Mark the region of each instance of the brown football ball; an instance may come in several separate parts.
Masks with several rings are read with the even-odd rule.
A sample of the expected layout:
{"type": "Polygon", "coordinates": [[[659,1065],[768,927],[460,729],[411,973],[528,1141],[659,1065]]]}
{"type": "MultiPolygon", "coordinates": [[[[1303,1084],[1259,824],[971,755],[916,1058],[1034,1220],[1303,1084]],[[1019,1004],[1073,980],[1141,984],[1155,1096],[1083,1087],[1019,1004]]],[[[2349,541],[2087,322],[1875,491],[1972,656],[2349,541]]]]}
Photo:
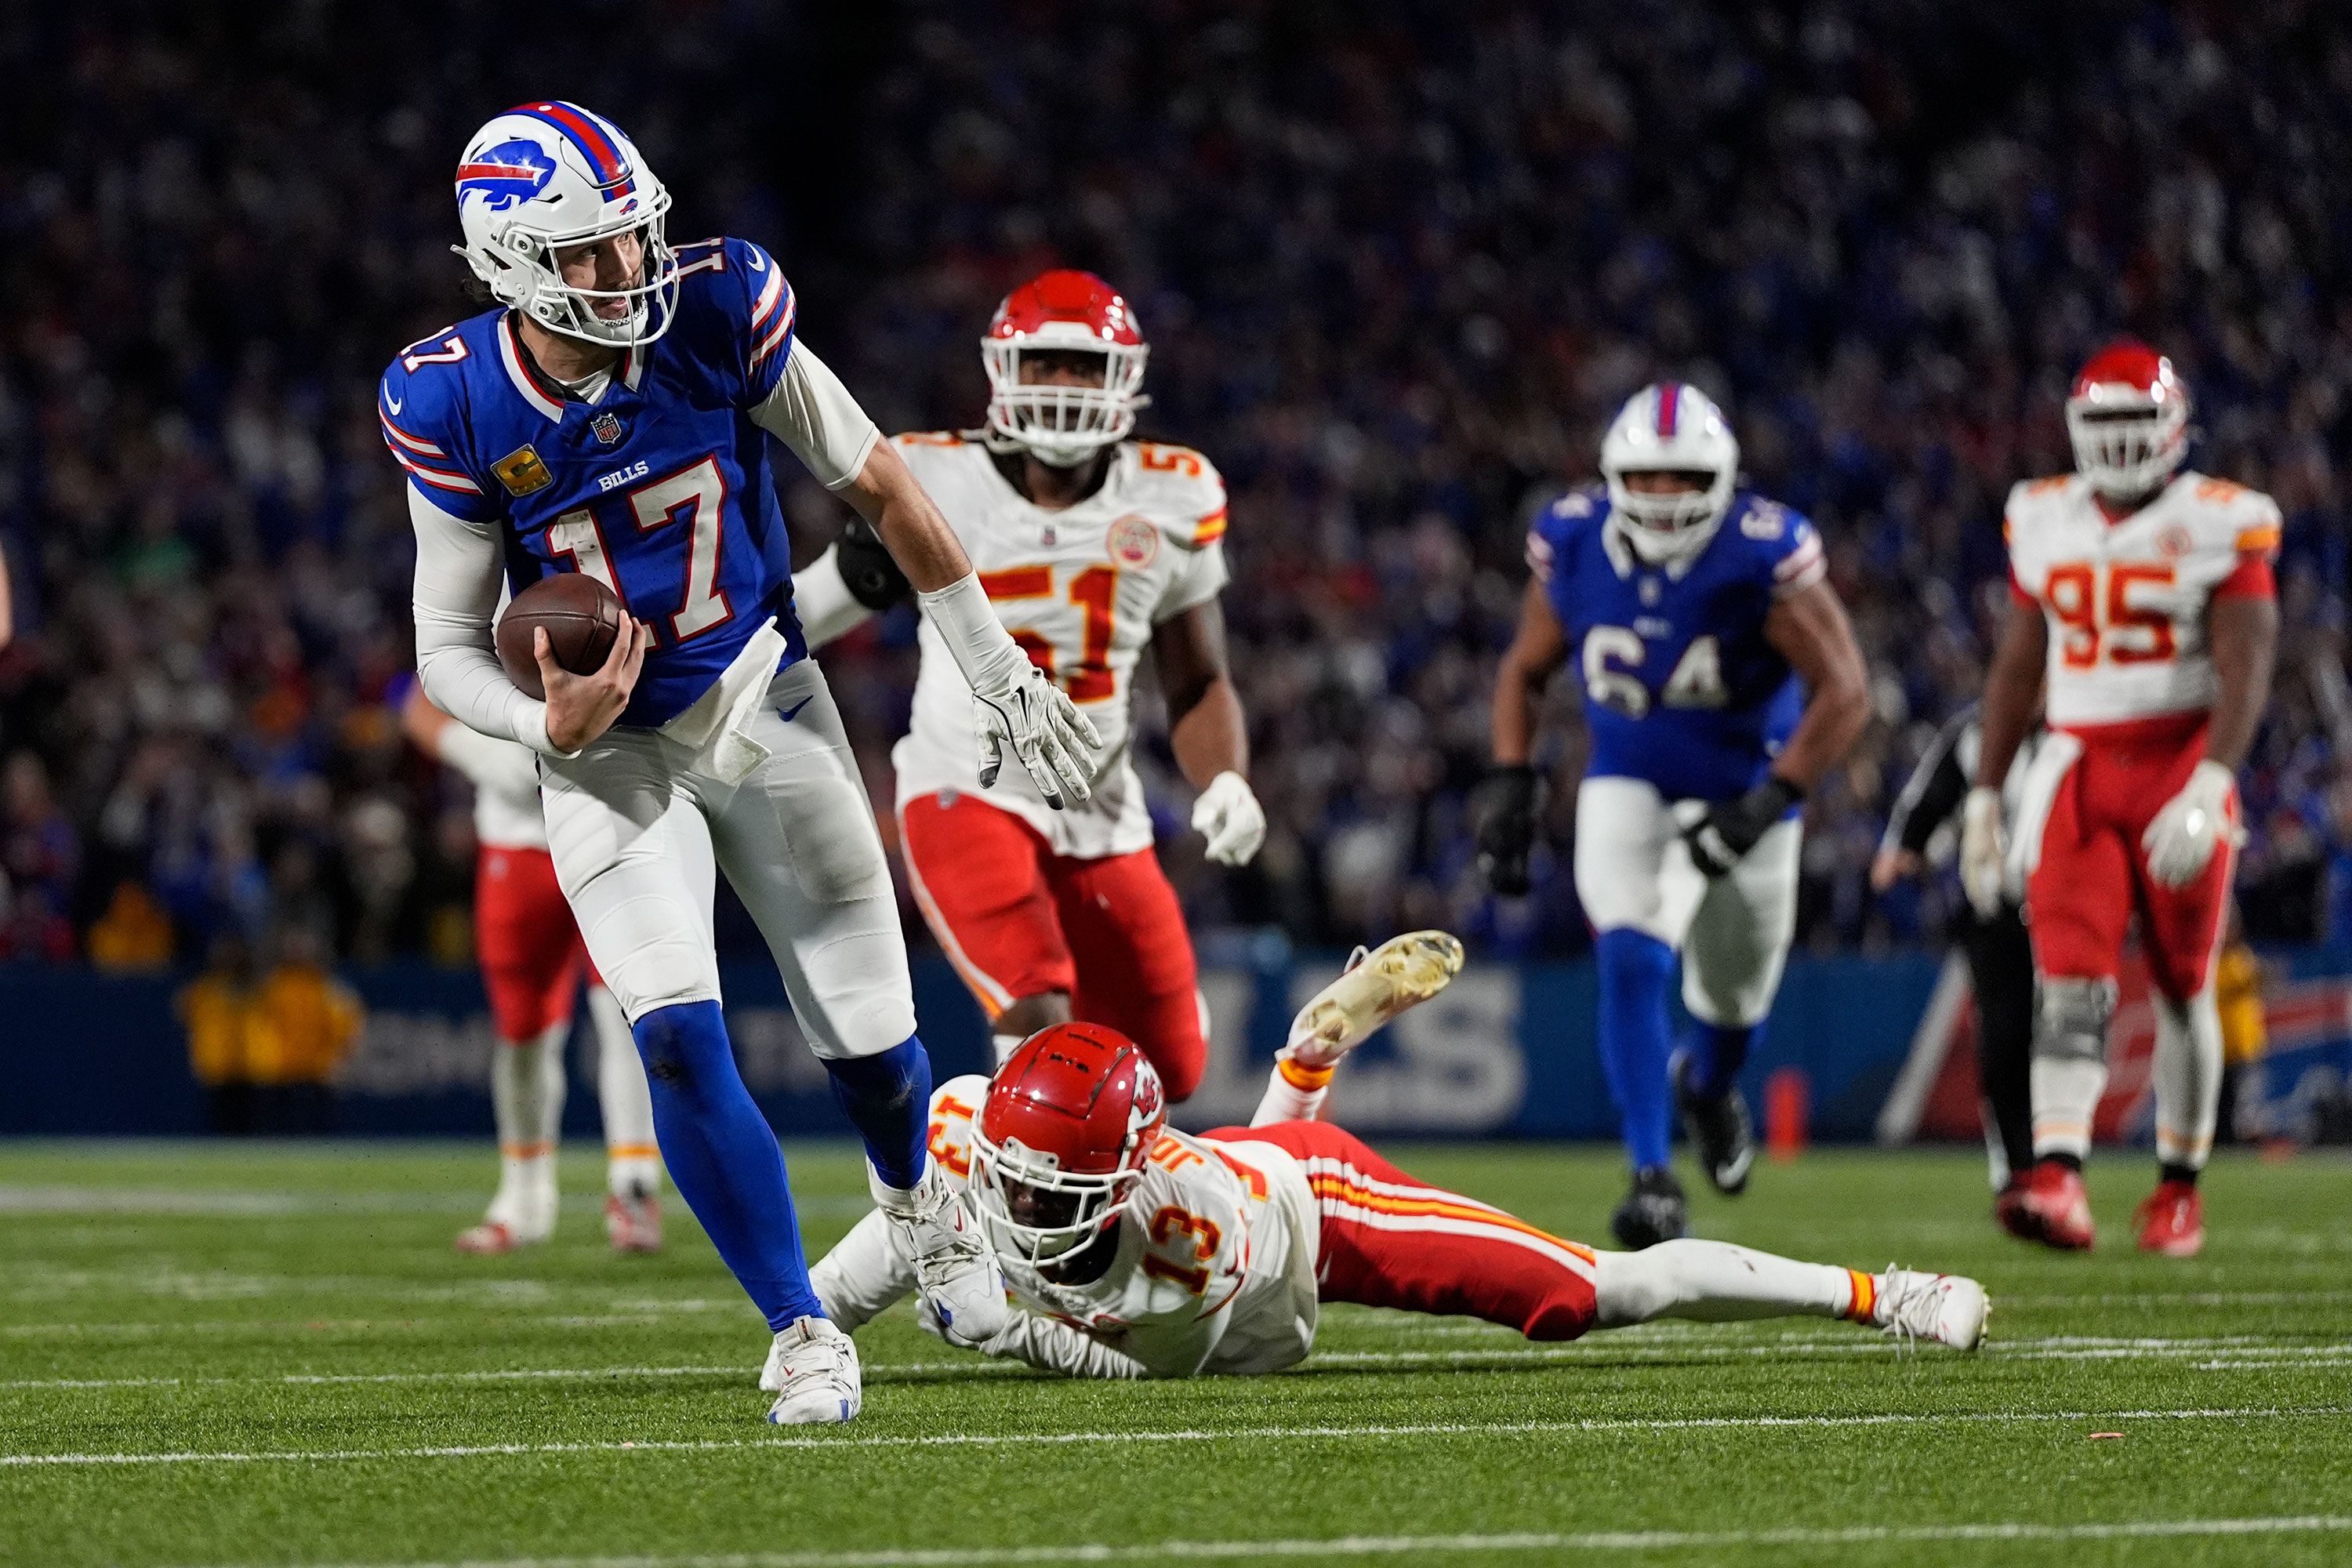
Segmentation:
{"type": "Polygon", "coordinates": [[[618,635],[624,612],[618,597],[600,581],[576,572],[561,572],[531,584],[512,599],[495,626],[495,647],[502,667],[517,687],[534,698],[544,698],[543,683],[534,653],[533,628],[547,630],[552,657],[562,668],[576,674],[590,674],[604,665],[618,635]]]}

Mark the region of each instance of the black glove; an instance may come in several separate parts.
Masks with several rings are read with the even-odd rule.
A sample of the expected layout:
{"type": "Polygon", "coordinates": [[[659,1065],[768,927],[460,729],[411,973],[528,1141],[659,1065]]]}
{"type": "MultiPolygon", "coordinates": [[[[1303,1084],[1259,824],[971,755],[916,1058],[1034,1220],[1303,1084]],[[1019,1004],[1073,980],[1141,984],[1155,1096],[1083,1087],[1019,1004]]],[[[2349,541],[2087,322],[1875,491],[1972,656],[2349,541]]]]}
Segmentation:
{"type": "Polygon", "coordinates": [[[1496,768],[1487,783],[1487,806],[1477,835],[1479,869],[1496,892],[1507,896],[1525,895],[1530,889],[1528,864],[1543,810],[1544,781],[1532,766],[1520,764],[1496,768]]]}
{"type": "Polygon", "coordinates": [[[836,560],[845,586],[858,604],[874,612],[886,611],[908,597],[912,587],[874,529],[862,516],[853,516],[845,527],[836,545],[836,560]]]}
{"type": "Polygon", "coordinates": [[[1804,793],[1799,786],[1776,773],[1735,800],[1710,805],[1706,816],[1682,832],[1692,859],[1701,871],[1711,878],[1727,873],[1804,793]]]}

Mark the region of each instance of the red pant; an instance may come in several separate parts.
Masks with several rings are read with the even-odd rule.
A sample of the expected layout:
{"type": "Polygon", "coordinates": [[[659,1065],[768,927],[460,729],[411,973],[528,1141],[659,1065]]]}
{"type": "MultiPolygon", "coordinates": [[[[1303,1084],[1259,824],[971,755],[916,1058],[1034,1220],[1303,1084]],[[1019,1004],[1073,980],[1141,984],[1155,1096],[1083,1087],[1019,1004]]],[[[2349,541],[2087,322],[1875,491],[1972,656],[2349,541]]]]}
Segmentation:
{"type": "Polygon", "coordinates": [[[2153,818],[2183,785],[2203,754],[2206,716],[2200,713],[2076,731],[2084,749],[2058,786],[2042,829],[2041,851],[2028,881],[2027,911],[2036,968],[2044,976],[2095,979],[2117,977],[2127,924],[2137,912],[2153,984],[2167,997],[2184,1001],[2205,986],[2233,877],[2234,849],[2227,841],[2219,846],[2202,875],[2185,888],[2166,888],[2148,875],[2142,838],[2153,818]]]}
{"type": "Polygon", "coordinates": [[[591,984],[599,983],[545,848],[483,847],[477,860],[476,943],[496,1032],[500,1040],[520,1044],[571,1018],[583,970],[591,984]]]}
{"type": "Polygon", "coordinates": [[[1151,849],[1093,859],[1061,857],[1021,817],[971,797],[943,794],[912,800],[900,812],[902,841],[917,901],[939,942],[992,1020],[1019,1000],[1051,993],[1068,994],[1076,1019],[1112,1026],[1139,1044],[1161,1077],[1169,1100],[1181,1102],[1199,1085],[1207,1047],[1200,1013],[1195,959],[1180,905],[1151,849]]]}
{"type": "Polygon", "coordinates": [[[1470,1315],[1517,1329],[1532,1341],[1577,1339],[1593,1326],[1597,1307],[1595,1254],[1486,1205],[1422,1183],[1383,1161],[1358,1138],[1337,1126],[1315,1121],[1289,1121],[1252,1128],[1224,1128],[1202,1135],[1213,1141],[1272,1142],[1303,1163],[1320,1209],[1319,1300],[1441,1314],[1470,1315]]]}

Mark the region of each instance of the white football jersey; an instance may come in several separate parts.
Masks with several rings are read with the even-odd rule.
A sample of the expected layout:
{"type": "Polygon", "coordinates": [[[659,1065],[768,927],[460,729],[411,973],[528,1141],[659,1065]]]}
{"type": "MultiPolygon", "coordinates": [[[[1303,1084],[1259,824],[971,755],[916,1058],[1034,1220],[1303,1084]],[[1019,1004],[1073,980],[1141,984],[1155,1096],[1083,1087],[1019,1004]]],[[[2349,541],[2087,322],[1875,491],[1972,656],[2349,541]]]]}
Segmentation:
{"type": "Polygon", "coordinates": [[[1139,657],[1159,623],[1214,597],[1228,579],[1222,544],[1227,509],[1222,479],[1204,457],[1188,448],[1147,442],[1122,443],[1099,489],[1075,507],[1053,511],[1033,505],[1008,482],[979,439],[950,432],[897,436],[895,446],[954,529],[1007,629],[1066,689],[1101,733],[1105,747],[1092,798],[1085,806],[1060,811],[1049,808],[1016,759],[1006,756],[995,784],[982,793],[978,781],[979,750],[970,690],[942,640],[926,620],[919,632],[921,658],[909,731],[893,751],[898,804],[943,792],[977,795],[1029,821],[1059,855],[1090,858],[1146,849],[1154,841],[1146,803],[1130,759],[1132,675],[1139,657]]]}
{"type": "MultiPolygon", "coordinates": [[[[1320,1215],[1302,1166],[1286,1150],[1255,1141],[1212,1142],[1170,1131],[1155,1146],[1118,1224],[1116,1258],[1101,1277],[1085,1285],[1058,1285],[1021,1258],[1000,1257],[1011,1296],[1028,1313],[1055,1321],[1134,1361],[1155,1376],[1271,1372],[1301,1361],[1311,1348],[1318,1315],[1316,1270],[1320,1215]]],[[[814,1277],[830,1315],[852,1329],[914,1288],[912,1263],[899,1256],[887,1226],[863,1221],[819,1266],[814,1277]]],[[[971,1125],[990,1089],[987,1078],[968,1074],[950,1080],[933,1094],[929,1136],[931,1156],[960,1190],[970,1184],[971,1125]]],[[[1058,1358],[1040,1358],[1073,1373],[1087,1370],[1058,1358]]]]}
{"type": "Polygon", "coordinates": [[[2210,709],[2218,689],[2204,625],[2212,596],[2251,563],[2266,563],[2278,550],[2282,515],[2271,497],[2229,481],[2183,470],[2153,500],[2122,521],[2109,522],[2086,479],[2074,474],[2020,483],[2011,493],[2004,518],[2014,592],[2045,614],[2049,631],[2046,711],[2052,728],[2095,726],[2210,709]]]}
{"type": "Polygon", "coordinates": [[[454,721],[443,731],[439,745],[439,760],[467,778],[475,791],[474,817],[477,841],[485,847],[545,849],[548,844],[535,752],[518,742],[479,733],[454,721]]]}

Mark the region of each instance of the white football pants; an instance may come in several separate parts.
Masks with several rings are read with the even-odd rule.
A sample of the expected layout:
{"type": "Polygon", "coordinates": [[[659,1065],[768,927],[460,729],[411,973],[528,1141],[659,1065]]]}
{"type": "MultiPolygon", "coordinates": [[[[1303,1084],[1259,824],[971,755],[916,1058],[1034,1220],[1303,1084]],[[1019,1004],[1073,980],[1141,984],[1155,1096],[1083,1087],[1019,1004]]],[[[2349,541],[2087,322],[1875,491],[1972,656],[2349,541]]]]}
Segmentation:
{"type": "Polygon", "coordinates": [[[1706,1024],[1740,1027],[1761,1023],[1769,1011],[1795,932],[1801,826],[1793,817],[1774,825],[1728,874],[1710,879],[1695,866],[1680,836],[1682,825],[1704,809],[1698,802],[1669,803],[1646,782],[1622,777],[1589,777],[1579,785],[1573,879],[1587,916],[1597,931],[1633,928],[1661,940],[1682,954],[1683,1001],[1693,1016],[1706,1024]]]}
{"type": "Polygon", "coordinates": [[[542,788],[550,845],[557,875],[597,969],[632,1023],[663,1005],[720,998],[712,923],[715,868],[723,870],[771,947],[797,1022],[819,1058],[860,1058],[890,1049],[916,1032],[908,961],[883,847],[836,708],[816,663],[805,658],[773,677],[758,713],[742,732],[771,753],[736,785],[701,771],[696,752],[656,731],[614,728],[572,759],[542,759],[542,788]]]}

